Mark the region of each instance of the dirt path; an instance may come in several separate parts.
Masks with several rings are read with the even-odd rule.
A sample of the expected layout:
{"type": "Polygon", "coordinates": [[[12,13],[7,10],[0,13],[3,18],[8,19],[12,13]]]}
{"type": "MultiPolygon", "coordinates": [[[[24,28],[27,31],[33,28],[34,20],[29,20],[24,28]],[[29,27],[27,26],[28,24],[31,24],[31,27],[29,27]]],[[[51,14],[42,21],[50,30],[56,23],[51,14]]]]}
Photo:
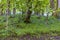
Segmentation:
{"type": "Polygon", "coordinates": [[[0,38],[0,40],[60,40],[60,36],[56,36],[46,35],[42,35],[39,37],[27,35],[25,35],[21,37],[10,37],[4,38],[0,38]]]}

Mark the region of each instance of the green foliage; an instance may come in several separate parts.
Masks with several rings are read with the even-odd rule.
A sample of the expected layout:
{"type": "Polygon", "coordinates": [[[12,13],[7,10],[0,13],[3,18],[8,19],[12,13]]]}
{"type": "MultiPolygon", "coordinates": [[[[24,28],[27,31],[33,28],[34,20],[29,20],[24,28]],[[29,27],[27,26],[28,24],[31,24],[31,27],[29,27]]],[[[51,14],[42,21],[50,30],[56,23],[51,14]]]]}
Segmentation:
{"type": "MultiPolygon", "coordinates": [[[[15,15],[10,15],[7,17],[5,16],[0,16],[0,37],[5,37],[13,35],[14,36],[20,36],[28,34],[33,35],[38,35],[44,33],[49,33],[47,34],[52,33],[52,35],[55,31],[57,33],[58,31],[60,35],[60,26],[59,28],[60,24],[60,21],[57,19],[53,17],[48,17],[48,23],[47,25],[46,17],[40,17],[40,19],[36,18],[38,17],[34,15],[32,16],[31,17],[31,23],[29,24],[27,24],[23,22],[25,17],[25,14],[22,15],[19,14],[15,15]],[[6,30],[5,28],[8,26],[8,28],[6,30]],[[7,24],[8,21],[8,25],[7,24]],[[23,16],[23,17],[22,18],[22,16],[23,16]],[[8,17],[8,20],[7,19],[8,17]]],[[[3,12],[6,12],[6,10],[8,6],[8,2],[6,1],[10,1],[10,7],[9,8],[12,12],[13,8],[16,8],[16,11],[21,11],[26,12],[28,8],[28,7],[32,6],[32,8],[30,10],[37,12],[42,12],[40,11],[44,12],[43,11],[53,12],[53,10],[50,10],[50,5],[49,0],[32,0],[28,3],[27,1],[29,0],[1,0],[0,4],[1,4],[0,9],[1,11],[3,8],[3,12]],[[2,7],[2,5],[3,5],[3,6],[2,7]]],[[[60,9],[59,9],[55,11],[60,11],[60,9]]],[[[56,3],[56,0],[55,1],[56,3]]],[[[56,4],[55,3],[55,5],[56,5],[56,4]]]]}
{"type": "Polygon", "coordinates": [[[2,29],[6,27],[6,20],[4,16],[0,16],[0,29],[2,29]]]}
{"type": "MultiPolygon", "coordinates": [[[[49,0],[31,0],[29,4],[27,3],[28,0],[26,0],[24,1],[24,0],[10,0],[10,10],[13,10],[13,8],[16,8],[16,10],[18,10],[21,11],[21,9],[26,12],[27,9],[28,9],[28,6],[34,5],[33,6],[31,10],[34,10],[40,12],[41,10],[45,10],[46,7],[49,6],[49,0]],[[32,4],[30,5],[30,4],[32,4]],[[29,5],[27,6],[27,5],[29,5]]],[[[8,3],[7,1],[9,1],[9,0],[1,0],[0,4],[4,6],[2,7],[3,11],[5,11],[7,7],[8,3]]]]}
{"type": "MultiPolygon", "coordinates": [[[[21,16],[22,15],[15,15],[17,16],[13,17],[10,16],[8,21],[9,23],[9,25],[7,26],[9,26],[7,30],[5,28],[1,29],[0,30],[0,34],[1,32],[0,37],[5,37],[13,35],[16,36],[20,36],[24,35],[29,34],[32,36],[33,35],[38,35],[42,33],[52,33],[52,36],[54,31],[55,33],[55,31],[60,33],[59,29],[60,31],[60,29],[59,25],[60,27],[60,21],[55,19],[54,17],[49,17],[49,22],[48,20],[49,24],[48,25],[44,23],[47,23],[45,21],[45,17],[41,17],[41,19],[37,19],[37,17],[35,16],[31,16],[31,20],[32,18],[31,22],[33,23],[27,24],[26,24],[22,21],[21,16]],[[19,18],[20,18],[20,19],[19,20],[19,18]],[[18,22],[19,21],[21,22],[18,22]],[[50,24],[50,22],[51,22],[51,23],[50,24]]],[[[4,24],[5,23],[0,23],[3,24],[3,25],[0,26],[0,27],[5,25],[4,24]]],[[[1,20],[4,18],[0,17],[3,18],[1,20]]]]}

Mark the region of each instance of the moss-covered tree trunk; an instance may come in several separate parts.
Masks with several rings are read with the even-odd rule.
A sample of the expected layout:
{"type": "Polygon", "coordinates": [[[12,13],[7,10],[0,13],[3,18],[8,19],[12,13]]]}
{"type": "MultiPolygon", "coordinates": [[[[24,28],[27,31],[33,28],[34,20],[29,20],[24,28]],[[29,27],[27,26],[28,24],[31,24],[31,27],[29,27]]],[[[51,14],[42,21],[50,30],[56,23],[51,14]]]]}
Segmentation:
{"type": "MultiPolygon", "coordinates": [[[[56,0],[56,6],[54,6],[54,8],[52,8],[55,12],[53,12],[52,16],[56,17],[57,18],[58,15],[57,15],[57,11],[56,11],[58,9],[58,0],[56,0]]],[[[52,3],[53,3],[53,2],[52,3]]],[[[53,4],[52,4],[53,5],[53,4]]],[[[55,4],[54,5],[55,5],[55,4]]]]}
{"type": "Polygon", "coordinates": [[[30,4],[31,0],[27,0],[27,7],[28,7],[28,10],[27,10],[27,15],[24,22],[23,22],[30,23],[30,17],[31,17],[32,11],[30,10],[32,8],[32,3],[30,4]],[[30,5],[29,4],[30,4],[30,5]]]}

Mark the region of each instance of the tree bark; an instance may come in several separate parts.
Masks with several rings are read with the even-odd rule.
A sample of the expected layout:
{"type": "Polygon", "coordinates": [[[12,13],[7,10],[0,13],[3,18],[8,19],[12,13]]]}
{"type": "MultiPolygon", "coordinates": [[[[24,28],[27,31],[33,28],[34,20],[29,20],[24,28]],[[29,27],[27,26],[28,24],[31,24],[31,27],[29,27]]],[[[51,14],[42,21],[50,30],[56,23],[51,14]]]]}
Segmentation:
{"type": "Polygon", "coordinates": [[[56,6],[54,11],[56,12],[53,12],[53,16],[57,18],[58,16],[57,12],[58,13],[56,10],[58,9],[58,0],[55,1],[57,1],[56,6]]]}
{"type": "Polygon", "coordinates": [[[27,13],[27,14],[26,18],[24,22],[29,23],[30,23],[30,19],[32,11],[28,10],[27,13]]]}
{"type": "Polygon", "coordinates": [[[1,14],[0,15],[3,15],[3,9],[1,9],[1,14]]]}
{"type": "Polygon", "coordinates": [[[3,7],[2,9],[3,5],[2,3],[0,6],[0,15],[3,15],[3,7]]]}
{"type": "Polygon", "coordinates": [[[51,15],[57,18],[58,15],[57,14],[56,10],[58,9],[58,0],[56,0],[57,2],[55,7],[55,5],[54,0],[50,0],[50,8],[54,11],[56,12],[51,13],[53,14],[51,15]]]}
{"type": "Polygon", "coordinates": [[[13,8],[13,13],[15,16],[16,12],[16,8],[13,8]]]}
{"type": "Polygon", "coordinates": [[[55,7],[54,0],[50,0],[50,7],[53,11],[55,7]]]}
{"type": "Polygon", "coordinates": [[[10,15],[11,14],[10,5],[10,0],[7,0],[7,8],[8,6],[7,11],[7,15],[10,15]]]}
{"type": "Polygon", "coordinates": [[[30,9],[32,8],[32,4],[29,5],[29,4],[31,0],[28,0],[27,5],[28,7],[27,14],[26,18],[24,22],[29,23],[30,23],[30,19],[32,12],[30,9]]]}

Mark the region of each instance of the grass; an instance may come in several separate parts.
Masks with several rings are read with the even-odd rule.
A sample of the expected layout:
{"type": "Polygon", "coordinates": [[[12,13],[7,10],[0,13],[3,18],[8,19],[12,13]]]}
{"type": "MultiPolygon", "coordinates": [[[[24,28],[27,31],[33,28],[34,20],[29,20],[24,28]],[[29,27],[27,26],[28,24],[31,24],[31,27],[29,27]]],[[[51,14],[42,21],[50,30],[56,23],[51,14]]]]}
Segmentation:
{"type": "Polygon", "coordinates": [[[60,21],[57,19],[53,17],[49,17],[48,21],[49,19],[48,24],[46,24],[45,17],[41,17],[39,20],[36,16],[32,16],[31,19],[31,23],[29,24],[24,23],[23,21],[24,21],[20,15],[17,16],[13,17],[8,16],[10,17],[9,18],[8,23],[9,21],[8,27],[9,25],[8,29],[5,29],[6,25],[5,27],[6,23],[5,19],[6,21],[5,17],[2,17],[1,15],[0,21],[1,19],[0,24],[1,24],[0,27],[0,37],[5,37],[13,35],[16,36],[20,36],[24,35],[29,34],[32,36],[33,35],[39,35],[44,33],[48,34],[55,35],[59,34],[60,36],[60,21]]]}

